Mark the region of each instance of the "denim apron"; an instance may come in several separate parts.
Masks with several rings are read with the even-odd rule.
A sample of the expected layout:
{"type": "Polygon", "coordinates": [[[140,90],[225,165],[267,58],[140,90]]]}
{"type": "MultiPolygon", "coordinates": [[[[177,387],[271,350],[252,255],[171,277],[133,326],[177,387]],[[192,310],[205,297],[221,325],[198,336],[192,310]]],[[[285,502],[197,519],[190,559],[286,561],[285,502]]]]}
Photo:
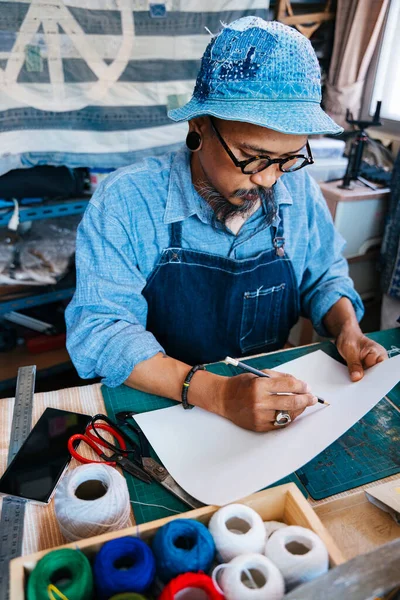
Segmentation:
{"type": "Polygon", "coordinates": [[[182,248],[182,221],[171,224],[170,246],[163,250],[159,261],[148,278],[143,294],[148,303],[148,312],[146,329],[152,333],[165,350],[168,355],[191,365],[219,361],[228,355],[235,357],[272,351],[282,347],[287,340],[291,327],[297,322],[299,315],[299,292],[292,264],[285,254],[282,215],[278,228],[269,227],[274,248],[249,259],[237,260],[199,251],[182,248]]]}

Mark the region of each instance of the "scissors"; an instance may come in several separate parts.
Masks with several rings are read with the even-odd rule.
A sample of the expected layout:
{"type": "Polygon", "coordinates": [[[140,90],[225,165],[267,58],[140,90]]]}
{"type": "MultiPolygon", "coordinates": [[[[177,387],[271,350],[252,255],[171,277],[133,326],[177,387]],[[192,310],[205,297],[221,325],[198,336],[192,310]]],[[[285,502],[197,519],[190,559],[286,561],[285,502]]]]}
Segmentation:
{"type": "Polygon", "coordinates": [[[94,417],[87,427],[84,434],[76,434],[70,437],[68,441],[68,449],[71,455],[81,463],[101,463],[113,466],[119,466],[125,471],[146,483],[151,483],[151,478],[138,463],[140,459],[140,448],[134,443],[132,449],[128,449],[124,433],[105,415],[99,415],[94,417]],[[79,454],[75,448],[77,441],[83,442],[92,448],[101,460],[99,461],[86,458],[79,454]],[[97,430],[107,431],[118,443],[119,447],[108,441],[97,433],[97,430]],[[114,450],[112,455],[107,455],[103,452],[102,447],[114,450]],[[97,420],[106,421],[107,424],[103,423],[97,423],[97,420]],[[127,458],[127,454],[132,454],[132,460],[127,458]]]}
{"type": "MultiPolygon", "coordinates": [[[[123,411],[116,414],[117,421],[122,425],[125,425],[137,435],[140,447],[139,449],[140,455],[140,465],[151,478],[158,483],[183,502],[192,508],[199,508],[205,506],[189,494],[175,481],[165,467],[151,457],[149,442],[140,428],[133,419],[136,413],[133,411],[123,411]]],[[[133,440],[129,437],[130,442],[134,444],[133,440]]]]}

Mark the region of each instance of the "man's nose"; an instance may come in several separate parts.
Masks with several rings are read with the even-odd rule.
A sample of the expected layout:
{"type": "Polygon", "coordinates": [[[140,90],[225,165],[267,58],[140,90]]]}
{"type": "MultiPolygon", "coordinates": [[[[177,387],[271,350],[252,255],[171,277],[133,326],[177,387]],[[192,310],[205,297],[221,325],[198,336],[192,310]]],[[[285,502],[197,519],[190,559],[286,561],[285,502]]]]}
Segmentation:
{"type": "Polygon", "coordinates": [[[279,177],[280,177],[282,173],[279,168],[279,164],[273,164],[269,166],[269,167],[258,173],[252,174],[249,179],[255,184],[262,187],[267,188],[271,188],[276,182],[279,177]]]}

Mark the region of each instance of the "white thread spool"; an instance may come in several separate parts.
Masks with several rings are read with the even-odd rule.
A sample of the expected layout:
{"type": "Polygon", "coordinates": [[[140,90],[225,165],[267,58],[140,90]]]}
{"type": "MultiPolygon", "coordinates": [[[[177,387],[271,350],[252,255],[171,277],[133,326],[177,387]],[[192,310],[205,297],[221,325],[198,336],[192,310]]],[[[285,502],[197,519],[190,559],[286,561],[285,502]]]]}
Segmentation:
{"type": "Polygon", "coordinates": [[[228,562],[235,557],[243,554],[264,552],[266,537],[265,527],[260,515],[248,506],[239,504],[232,504],[221,508],[212,516],[208,526],[215,543],[218,552],[223,562],[228,562]]]}
{"type": "Polygon", "coordinates": [[[265,552],[266,556],[270,558],[283,575],[286,585],[288,591],[300,584],[311,580],[327,572],[329,564],[329,558],[327,549],[321,539],[311,530],[298,526],[289,526],[278,530],[273,533],[267,542],[265,552]]]}
{"type": "Polygon", "coordinates": [[[66,476],[60,483],[55,496],[55,512],[61,532],[68,541],[75,541],[110,531],[122,529],[127,526],[130,515],[130,500],[127,485],[123,476],[114,468],[108,465],[91,463],[78,467],[70,472],[66,476]]]}
{"type": "Polygon", "coordinates": [[[266,535],[267,539],[277,530],[288,526],[285,523],[277,521],[265,521],[264,524],[266,532],[266,535]]]}
{"type": "Polygon", "coordinates": [[[285,586],[283,577],[278,568],[266,557],[260,554],[245,554],[235,557],[230,563],[219,565],[214,569],[212,576],[214,583],[218,590],[219,586],[226,600],[280,600],[284,597],[285,586]],[[220,585],[217,580],[218,571],[221,571],[220,580],[220,585]]]}

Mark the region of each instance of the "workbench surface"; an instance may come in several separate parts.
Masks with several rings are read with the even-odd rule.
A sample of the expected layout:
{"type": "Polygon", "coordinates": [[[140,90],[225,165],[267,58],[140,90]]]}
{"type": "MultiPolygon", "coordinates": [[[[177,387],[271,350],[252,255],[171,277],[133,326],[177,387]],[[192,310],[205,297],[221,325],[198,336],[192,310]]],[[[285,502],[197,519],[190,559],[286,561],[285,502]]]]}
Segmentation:
{"type": "MultiPolygon", "coordinates": [[[[310,501],[322,521],[347,559],[370,550],[400,536],[400,528],[390,516],[368,502],[365,497],[363,489],[400,477],[397,475],[336,495],[321,501],[310,501]]],[[[71,388],[45,393],[35,394],[32,419],[34,425],[47,406],[94,415],[105,410],[100,384],[80,387],[71,388]]],[[[58,528],[54,513],[54,505],[52,501],[49,506],[44,507],[28,503],[26,508],[23,545],[22,554],[28,554],[66,543],[58,528]]],[[[0,474],[6,467],[14,399],[0,399],[0,474]]],[[[370,335],[394,352],[400,347],[400,329],[370,335]]],[[[389,395],[394,405],[400,406],[400,395],[397,389],[394,395],[389,395]]],[[[70,468],[75,468],[79,464],[73,459],[70,468]]]]}

